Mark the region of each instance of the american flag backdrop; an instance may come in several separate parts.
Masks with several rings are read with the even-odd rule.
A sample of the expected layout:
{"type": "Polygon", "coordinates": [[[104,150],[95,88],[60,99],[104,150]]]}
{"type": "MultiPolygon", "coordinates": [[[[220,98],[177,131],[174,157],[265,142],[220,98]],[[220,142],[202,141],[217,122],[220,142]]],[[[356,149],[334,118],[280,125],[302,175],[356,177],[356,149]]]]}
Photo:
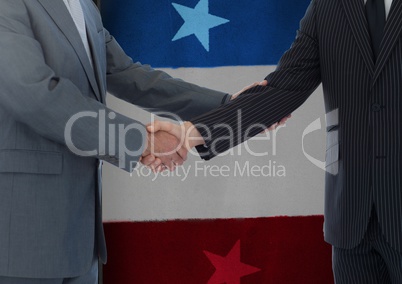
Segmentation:
{"type": "MultiPolygon", "coordinates": [[[[186,164],[172,173],[155,175],[145,168],[139,167],[130,175],[108,165],[104,169],[104,218],[109,258],[104,270],[104,283],[178,283],[238,284],[243,283],[332,283],[330,246],[323,241],[323,210],[324,174],[315,161],[324,160],[324,130],[320,127],[311,128],[323,122],[322,90],[318,90],[293,116],[286,126],[273,133],[262,135],[209,162],[205,162],[192,153],[186,164]]],[[[207,87],[232,93],[251,83],[261,80],[274,69],[280,57],[290,46],[310,0],[101,0],[101,12],[105,26],[132,59],[165,71],[171,75],[207,87]]],[[[109,97],[108,104],[118,111],[146,122],[151,120],[150,114],[109,97]]]]}

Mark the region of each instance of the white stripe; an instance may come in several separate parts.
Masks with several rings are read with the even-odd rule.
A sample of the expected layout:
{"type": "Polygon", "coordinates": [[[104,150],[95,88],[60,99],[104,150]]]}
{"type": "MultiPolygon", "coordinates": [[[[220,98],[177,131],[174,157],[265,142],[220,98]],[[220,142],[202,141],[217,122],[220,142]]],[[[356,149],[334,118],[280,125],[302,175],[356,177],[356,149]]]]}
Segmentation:
{"type": "MultiPolygon", "coordinates": [[[[271,133],[267,136],[261,135],[256,139],[247,143],[249,149],[259,153],[268,152],[268,155],[257,157],[249,153],[244,143],[235,149],[235,154],[228,154],[207,162],[201,161],[197,154],[189,154],[189,159],[180,170],[179,175],[158,177],[153,182],[154,174],[146,175],[145,169],[139,178],[136,173],[131,176],[105,162],[103,174],[103,217],[105,221],[129,221],[190,219],[238,218],[249,217],[266,217],[283,215],[294,216],[323,214],[324,184],[324,172],[304,157],[301,146],[302,131],[313,121],[320,117],[322,124],[322,129],[306,136],[305,144],[307,153],[321,160],[325,160],[325,119],[322,90],[320,87],[301,108],[295,112],[285,127],[278,130],[276,137],[271,133]],[[247,162],[257,170],[264,166],[266,174],[270,165],[272,169],[282,165],[286,168],[286,177],[270,176],[246,176],[233,173],[236,163],[243,167],[247,162]],[[225,170],[225,166],[230,168],[229,177],[214,176],[214,169],[221,169],[225,170]],[[183,177],[183,168],[187,169],[191,166],[187,179],[183,177]],[[206,169],[207,175],[201,170],[196,173],[195,166],[201,169],[206,169]]],[[[172,76],[217,90],[233,93],[254,82],[262,80],[266,75],[274,70],[276,66],[238,66],[234,67],[162,69],[172,76]]],[[[123,103],[112,96],[108,96],[107,103],[111,108],[130,117],[136,117],[146,124],[152,119],[149,113],[123,103]]]]}

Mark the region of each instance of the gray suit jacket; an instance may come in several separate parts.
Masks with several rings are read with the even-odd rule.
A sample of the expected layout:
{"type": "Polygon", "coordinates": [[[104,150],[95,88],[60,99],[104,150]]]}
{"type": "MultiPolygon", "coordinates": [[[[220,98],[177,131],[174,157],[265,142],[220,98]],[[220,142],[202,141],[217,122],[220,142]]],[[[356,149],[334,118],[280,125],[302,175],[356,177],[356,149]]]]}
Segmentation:
{"type": "Polygon", "coordinates": [[[95,252],[106,262],[106,252],[101,221],[101,199],[98,167],[100,158],[128,171],[135,165],[142,151],[145,137],[145,128],[141,123],[118,114],[108,117],[112,111],[104,105],[106,90],[124,100],[150,110],[163,110],[173,112],[185,119],[204,112],[220,105],[226,94],[203,88],[172,78],[167,74],[133,62],[123,51],[115,40],[102,26],[100,15],[91,0],[82,1],[87,24],[88,36],[93,58],[92,68],[75,25],[62,0],[14,0],[0,2],[0,65],[3,70],[0,80],[0,275],[5,276],[51,278],[56,277],[71,277],[83,274],[90,268],[96,242],[95,252]],[[123,140],[109,132],[109,123],[114,123],[116,128],[130,127],[123,140]],[[68,146],[92,152],[86,157],[74,154],[68,146]],[[70,119],[79,113],[83,115],[72,124],[70,119]],[[65,129],[71,130],[71,140],[65,137],[65,129]],[[130,154],[121,147],[125,142],[130,150],[130,154]]]}
{"type": "Polygon", "coordinates": [[[328,116],[326,163],[327,167],[325,197],[325,239],[333,245],[342,248],[351,248],[359,244],[365,233],[373,205],[375,206],[382,230],[389,243],[396,249],[402,252],[402,89],[402,1],[393,1],[386,25],[378,59],[374,63],[367,22],[364,10],[364,0],[313,0],[301,22],[297,37],[292,46],[281,59],[276,71],[267,77],[269,87],[257,87],[217,110],[195,119],[192,122],[206,125],[210,132],[203,128],[198,128],[206,139],[208,148],[200,148],[207,159],[259,133],[262,129],[250,126],[258,124],[269,125],[291,113],[303,103],[322,81],[325,105],[328,116]],[[221,139],[228,134],[225,127],[213,127],[227,123],[232,130],[233,140],[221,139]],[[242,110],[242,126],[237,125],[238,108],[242,110]]]}

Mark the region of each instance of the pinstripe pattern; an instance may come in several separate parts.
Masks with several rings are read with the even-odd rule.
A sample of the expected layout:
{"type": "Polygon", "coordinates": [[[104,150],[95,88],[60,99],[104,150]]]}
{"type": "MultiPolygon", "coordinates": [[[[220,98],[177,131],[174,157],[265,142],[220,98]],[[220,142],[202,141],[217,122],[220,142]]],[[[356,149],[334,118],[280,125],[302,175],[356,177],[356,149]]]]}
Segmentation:
{"type": "Polygon", "coordinates": [[[402,1],[394,0],[387,20],[378,60],[374,64],[363,0],[313,0],[300,24],[300,28],[292,46],[282,57],[276,71],[266,77],[270,85],[266,87],[258,86],[248,91],[237,99],[218,109],[192,120],[206,140],[206,146],[197,148],[204,159],[209,159],[259,133],[262,128],[255,128],[247,132],[255,124],[266,126],[270,125],[291,113],[302,104],[321,82],[324,90],[325,109],[327,113],[338,109],[339,124],[328,131],[335,132],[331,137],[338,137],[338,142],[330,149],[338,155],[327,155],[331,160],[326,161],[329,166],[338,159],[338,175],[326,174],[325,217],[325,239],[334,246],[341,248],[352,248],[358,245],[364,236],[373,204],[377,207],[379,221],[387,241],[398,251],[402,252],[402,197],[400,176],[402,169],[401,137],[402,133],[401,109],[402,48],[401,38],[402,22],[402,1]],[[233,137],[230,141],[223,139],[231,130],[233,137]],[[241,113],[241,125],[238,125],[238,113],[241,113]],[[221,124],[227,127],[215,127],[221,124]]]}
{"type": "Polygon", "coordinates": [[[365,236],[362,242],[356,248],[347,250],[333,247],[333,269],[336,284],[350,283],[357,284],[375,284],[402,283],[402,254],[392,249],[388,243],[384,239],[374,210],[365,236]]]}

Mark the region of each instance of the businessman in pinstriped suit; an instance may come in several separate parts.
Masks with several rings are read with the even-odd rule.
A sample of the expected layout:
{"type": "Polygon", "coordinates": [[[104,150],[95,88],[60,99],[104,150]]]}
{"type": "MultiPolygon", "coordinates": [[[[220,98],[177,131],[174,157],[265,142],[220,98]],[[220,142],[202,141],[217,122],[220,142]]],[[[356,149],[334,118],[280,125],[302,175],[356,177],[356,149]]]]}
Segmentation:
{"type": "MultiPolygon", "coordinates": [[[[183,124],[187,131],[187,141],[189,148],[197,146],[201,156],[207,160],[259,133],[262,129],[252,126],[257,124],[270,125],[292,112],[307,100],[310,94],[322,83],[327,117],[327,134],[325,212],[324,239],[333,246],[333,270],[336,283],[364,284],[373,283],[402,283],[402,74],[402,0],[338,0],[312,0],[302,21],[296,38],[290,49],[281,58],[276,71],[267,76],[268,86],[258,86],[243,93],[237,100],[183,124]],[[237,125],[239,108],[241,111],[241,125],[237,125]],[[244,133],[251,129],[246,138],[244,133]]],[[[166,130],[179,137],[182,133],[180,127],[166,122],[156,122],[148,131],[166,130]]]]}

